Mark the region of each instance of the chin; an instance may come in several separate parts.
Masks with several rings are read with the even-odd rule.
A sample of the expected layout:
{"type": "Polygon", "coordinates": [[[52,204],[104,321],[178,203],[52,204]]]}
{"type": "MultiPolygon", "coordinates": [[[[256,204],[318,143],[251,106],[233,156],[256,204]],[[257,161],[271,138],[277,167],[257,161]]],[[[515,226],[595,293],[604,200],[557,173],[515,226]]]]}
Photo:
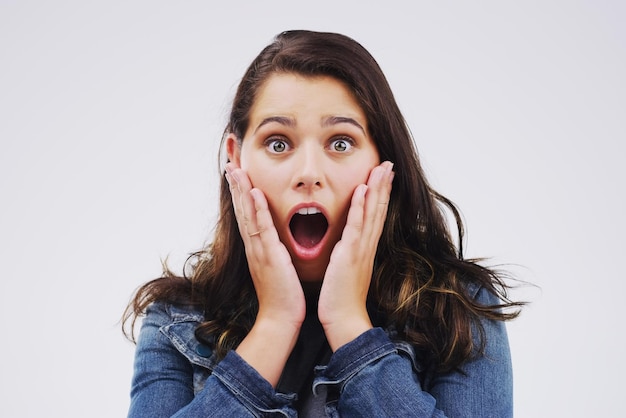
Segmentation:
{"type": "Polygon", "coordinates": [[[313,260],[306,260],[308,261],[300,260],[294,261],[294,265],[296,269],[299,278],[301,282],[322,282],[329,262],[329,256],[327,257],[321,257],[317,259],[313,260]]]}

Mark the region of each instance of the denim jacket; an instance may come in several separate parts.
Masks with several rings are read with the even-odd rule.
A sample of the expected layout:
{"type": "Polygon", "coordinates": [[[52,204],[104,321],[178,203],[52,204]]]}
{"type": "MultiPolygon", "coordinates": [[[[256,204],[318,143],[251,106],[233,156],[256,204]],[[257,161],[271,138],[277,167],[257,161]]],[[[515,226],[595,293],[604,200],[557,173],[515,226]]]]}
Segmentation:
{"type": "MultiPolygon", "coordinates": [[[[460,371],[428,378],[410,343],[393,340],[393,331],[373,328],[333,353],[327,365],[316,367],[312,391],[317,396],[325,396],[325,414],[333,417],[512,417],[512,371],[506,327],[502,322],[483,320],[486,342],[484,355],[463,364],[460,371]]],[[[143,321],[136,349],[129,417],[298,417],[293,405],[296,395],[292,393],[279,393],[235,352],[231,351],[219,362],[210,347],[200,343],[194,336],[195,329],[204,319],[202,313],[192,309],[159,303],[150,306],[143,321]]],[[[486,289],[476,287],[470,289],[478,302],[487,305],[497,302],[486,289]]]]}

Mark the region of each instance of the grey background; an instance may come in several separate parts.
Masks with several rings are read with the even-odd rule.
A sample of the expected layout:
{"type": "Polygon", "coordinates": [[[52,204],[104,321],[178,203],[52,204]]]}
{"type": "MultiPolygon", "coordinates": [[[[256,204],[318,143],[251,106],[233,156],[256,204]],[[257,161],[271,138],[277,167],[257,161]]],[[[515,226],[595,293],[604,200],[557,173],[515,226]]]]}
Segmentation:
{"type": "Polygon", "coordinates": [[[514,362],[516,417],[587,416],[619,416],[625,365],[622,352],[624,273],[619,264],[624,252],[625,221],[623,147],[626,131],[626,7],[620,1],[489,1],[473,2],[325,1],[206,2],[196,1],[4,1],[0,1],[0,322],[3,337],[0,359],[0,417],[70,416],[111,417],[126,414],[134,347],[121,336],[118,320],[134,288],[160,273],[160,259],[167,257],[177,271],[188,253],[202,246],[215,219],[218,172],[217,146],[233,90],[248,63],[279,31],[295,28],[336,31],[352,36],[370,50],[385,71],[414,134],[428,174],[435,187],[460,205],[468,227],[467,254],[490,257],[491,264],[507,264],[518,277],[539,287],[525,287],[513,295],[534,302],[509,328],[514,362]]]}

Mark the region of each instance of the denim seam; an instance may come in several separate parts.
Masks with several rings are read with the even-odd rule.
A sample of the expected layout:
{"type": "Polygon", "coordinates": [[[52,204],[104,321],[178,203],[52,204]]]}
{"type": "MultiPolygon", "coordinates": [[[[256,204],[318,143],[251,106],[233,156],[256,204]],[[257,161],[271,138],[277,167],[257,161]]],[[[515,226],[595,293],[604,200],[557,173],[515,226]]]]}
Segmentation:
{"type": "MultiPolygon", "coordinates": [[[[317,387],[320,385],[339,385],[340,392],[343,388],[352,377],[371,364],[392,353],[398,353],[395,345],[391,342],[387,341],[380,346],[376,346],[372,349],[363,353],[343,367],[331,376],[321,376],[313,382],[313,393],[317,395],[317,387]]],[[[366,340],[364,349],[367,345],[375,343],[375,340],[368,341],[366,340]]],[[[328,368],[325,366],[318,369],[320,371],[328,371],[328,368]]]]}
{"type": "Polygon", "coordinates": [[[232,375],[227,373],[222,374],[218,371],[214,371],[214,375],[227,387],[230,392],[234,394],[236,398],[243,400],[242,404],[257,416],[259,412],[278,412],[286,416],[289,415],[280,410],[268,409],[261,406],[258,398],[245,388],[245,384],[232,375]],[[233,384],[230,380],[231,380],[237,384],[233,384]]]}
{"type": "Polygon", "coordinates": [[[171,331],[171,327],[175,325],[181,324],[181,322],[177,322],[160,328],[160,332],[164,334],[172,343],[178,351],[188,359],[192,363],[205,368],[211,370],[216,366],[212,356],[208,358],[202,357],[196,354],[187,346],[185,341],[175,331],[171,331]]]}
{"type": "Polygon", "coordinates": [[[204,321],[204,315],[197,311],[190,312],[186,310],[177,307],[171,304],[167,304],[166,310],[172,320],[172,323],[185,322],[195,322],[200,323],[204,321]]]}
{"type": "MultiPolygon", "coordinates": [[[[268,413],[269,412],[279,413],[288,417],[288,413],[279,408],[269,408],[268,404],[266,408],[263,401],[251,391],[247,387],[249,383],[243,382],[234,374],[223,368],[218,366],[213,373],[233,394],[238,395],[247,402],[242,402],[247,408],[256,414],[259,411],[268,413]]],[[[279,393],[275,393],[276,397],[280,399],[286,403],[281,407],[288,407],[289,395],[284,395],[279,393]]],[[[273,396],[268,396],[268,400],[272,400],[273,396]]]]}
{"type": "Polygon", "coordinates": [[[346,374],[346,378],[353,375],[372,362],[377,360],[387,355],[396,351],[395,347],[390,343],[385,343],[382,347],[378,347],[373,350],[367,352],[352,361],[336,373],[336,378],[342,381],[342,376],[344,373],[346,374]],[[345,372],[351,370],[350,369],[354,369],[354,371],[350,373],[345,372]]]}

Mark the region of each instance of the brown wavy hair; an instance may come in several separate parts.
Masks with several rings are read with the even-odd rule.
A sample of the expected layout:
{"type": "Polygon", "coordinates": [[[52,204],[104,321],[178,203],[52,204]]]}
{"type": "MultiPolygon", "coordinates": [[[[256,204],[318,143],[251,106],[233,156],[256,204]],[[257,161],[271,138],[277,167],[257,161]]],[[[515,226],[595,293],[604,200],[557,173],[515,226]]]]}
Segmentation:
{"type": "MultiPolygon", "coordinates": [[[[482,349],[484,338],[479,319],[508,320],[518,316],[521,304],[510,300],[507,295],[508,286],[501,273],[478,264],[483,260],[466,260],[463,256],[463,223],[456,205],[429,186],[422,169],[412,136],[395,100],[389,84],[375,59],[358,43],[345,35],[298,30],[280,33],[252,62],[239,84],[222,141],[231,132],[241,139],[248,128],[250,110],[260,87],[270,75],[278,72],[295,73],[306,76],[331,76],[345,83],[353,93],[366,115],[369,129],[382,161],[393,161],[395,172],[386,223],[378,245],[368,302],[375,325],[394,326],[401,338],[413,344],[422,357],[437,373],[453,370],[482,349]],[[469,282],[481,286],[497,296],[499,303],[491,306],[478,305],[468,291],[469,282]],[[446,211],[454,218],[459,245],[455,245],[446,221],[446,211]],[[480,347],[473,344],[473,332],[479,332],[480,347]]],[[[222,173],[219,216],[211,244],[187,259],[188,274],[177,275],[164,268],[164,276],[140,286],[125,312],[123,322],[131,329],[125,333],[132,339],[135,320],[154,301],[193,305],[204,311],[205,320],[196,330],[196,338],[214,347],[220,357],[238,345],[253,325],[259,307],[248,267],[243,243],[238,230],[228,185],[222,173]]]]}

